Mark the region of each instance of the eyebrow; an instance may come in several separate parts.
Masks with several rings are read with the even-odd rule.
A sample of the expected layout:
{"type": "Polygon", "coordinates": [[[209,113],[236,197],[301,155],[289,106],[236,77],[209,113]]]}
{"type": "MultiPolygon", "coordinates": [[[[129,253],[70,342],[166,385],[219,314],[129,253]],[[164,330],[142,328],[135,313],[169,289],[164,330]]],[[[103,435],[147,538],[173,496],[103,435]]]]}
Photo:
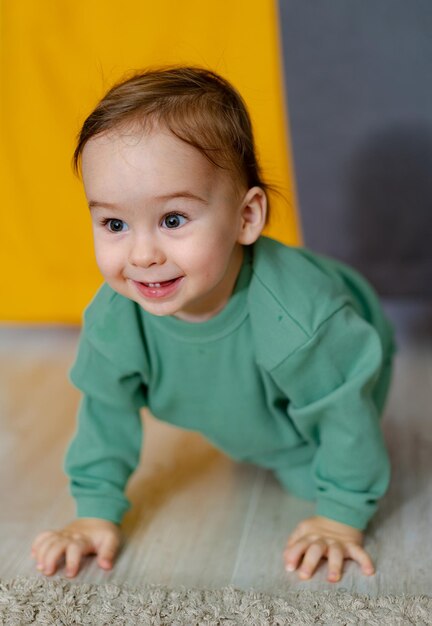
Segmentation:
{"type": "MultiPolygon", "coordinates": [[[[156,196],[152,199],[157,200],[162,200],[164,201],[176,198],[184,198],[198,201],[205,204],[208,204],[208,201],[194,193],[187,191],[180,191],[172,193],[156,196]]],[[[120,207],[117,205],[112,203],[96,201],[97,200],[91,200],[87,203],[90,209],[99,207],[104,208],[110,208],[117,209],[120,207]]]]}

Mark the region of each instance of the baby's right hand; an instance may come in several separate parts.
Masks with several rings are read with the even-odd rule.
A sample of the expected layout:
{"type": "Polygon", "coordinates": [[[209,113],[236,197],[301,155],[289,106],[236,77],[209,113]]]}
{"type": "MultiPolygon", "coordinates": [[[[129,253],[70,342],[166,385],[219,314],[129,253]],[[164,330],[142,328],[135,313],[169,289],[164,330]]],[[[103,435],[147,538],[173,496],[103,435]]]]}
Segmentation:
{"type": "Polygon", "coordinates": [[[78,573],[82,557],[91,554],[97,554],[99,566],[108,570],[112,568],[113,562],[122,542],[122,534],[119,527],[111,521],[97,518],[78,518],[60,530],[50,530],[39,533],[31,545],[31,556],[37,560],[37,569],[46,575],[51,575],[55,573],[60,560],[64,555],[66,567],[66,576],[73,577],[78,573]]]}

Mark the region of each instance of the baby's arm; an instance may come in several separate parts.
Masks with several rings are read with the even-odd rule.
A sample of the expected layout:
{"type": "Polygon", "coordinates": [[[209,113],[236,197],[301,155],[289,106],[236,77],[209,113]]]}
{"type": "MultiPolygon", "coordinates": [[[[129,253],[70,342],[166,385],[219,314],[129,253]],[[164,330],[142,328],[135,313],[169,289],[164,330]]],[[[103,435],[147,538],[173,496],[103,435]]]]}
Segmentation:
{"type": "MultiPolygon", "coordinates": [[[[125,494],[127,481],[139,462],[142,440],[142,424],[139,408],[145,404],[145,390],[140,373],[144,368],[131,357],[113,349],[114,356],[109,360],[100,347],[94,346],[84,333],[81,339],[77,358],[70,375],[71,381],[83,394],[78,412],[76,433],[68,448],[64,461],[64,469],[69,478],[71,494],[76,500],[77,519],[60,529],[45,531],[37,535],[32,545],[32,555],[37,561],[40,570],[49,575],[55,573],[63,556],[66,563],[67,575],[75,576],[85,555],[96,554],[100,567],[110,569],[120,546],[122,537],[119,526],[124,514],[131,505],[125,494]],[[127,361],[129,368],[120,365],[123,361],[127,361]]],[[[124,343],[123,335],[113,332],[107,338],[113,343],[113,337],[124,343]]],[[[126,323],[123,315],[122,322],[126,323]]]]}
{"type": "Polygon", "coordinates": [[[383,408],[374,395],[374,386],[380,377],[384,354],[380,338],[376,330],[357,315],[351,307],[345,306],[321,324],[315,335],[274,371],[276,382],[285,390],[290,402],[287,412],[304,439],[317,447],[310,471],[316,485],[317,515],[302,522],[291,535],[284,555],[286,564],[309,577],[315,570],[321,558],[328,558],[330,572],[335,574],[328,580],[339,580],[344,559],[351,558],[357,561],[365,574],[373,573],[373,563],[363,547],[363,533],[389,483],[390,471],[388,455],[380,426],[379,412],[383,408]]]}
{"type": "Polygon", "coordinates": [[[363,547],[363,532],[353,527],[321,516],[316,516],[304,520],[298,525],[289,537],[284,554],[285,568],[289,571],[293,571],[299,568],[298,576],[302,579],[307,579],[312,576],[322,558],[328,558],[328,574],[327,578],[329,582],[337,582],[341,577],[344,559],[349,558],[358,562],[364,575],[374,575],[374,566],[370,557],[363,547]]]}
{"type": "Polygon", "coordinates": [[[64,556],[66,567],[66,576],[73,577],[78,573],[82,558],[87,555],[97,554],[99,566],[107,570],[111,569],[115,558],[122,542],[122,535],[119,527],[112,522],[103,519],[93,518],[78,518],[60,530],[49,530],[39,533],[33,542],[31,548],[31,556],[37,561],[37,569],[47,576],[55,573],[64,556]]]}
{"type": "Polygon", "coordinates": [[[37,560],[38,568],[46,575],[54,574],[64,556],[67,576],[75,576],[85,555],[96,554],[101,568],[110,569],[120,546],[122,536],[119,527],[123,514],[130,504],[125,494],[126,482],[138,463],[141,444],[141,419],[138,409],[121,409],[84,396],[80,406],[77,432],[67,451],[64,467],[70,479],[70,487],[77,504],[77,519],[60,529],[44,531],[37,536],[32,545],[32,556],[37,560]]]}

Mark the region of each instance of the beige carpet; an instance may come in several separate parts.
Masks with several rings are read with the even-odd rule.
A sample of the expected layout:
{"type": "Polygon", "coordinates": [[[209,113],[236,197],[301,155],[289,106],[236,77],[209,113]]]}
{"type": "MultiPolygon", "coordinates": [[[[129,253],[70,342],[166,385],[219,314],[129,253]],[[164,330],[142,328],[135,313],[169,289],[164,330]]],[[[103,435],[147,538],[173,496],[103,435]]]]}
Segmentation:
{"type": "Polygon", "coordinates": [[[242,591],[229,587],[216,590],[176,589],[150,585],[137,588],[126,585],[106,584],[102,585],[75,583],[59,578],[45,579],[41,577],[18,577],[10,581],[0,580],[0,622],[2,626],[23,626],[29,624],[64,626],[144,625],[149,626],[280,626],[292,624],[298,626],[317,624],[333,626],[339,625],[362,624],[369,626],[396,626],[410,624],[419,626],[432,624],[432,598],[427,596],[386,596],[375,598],[343,592],[318,593],[305,591],[293,592],[285,599],[253,591],[242,591]]]}

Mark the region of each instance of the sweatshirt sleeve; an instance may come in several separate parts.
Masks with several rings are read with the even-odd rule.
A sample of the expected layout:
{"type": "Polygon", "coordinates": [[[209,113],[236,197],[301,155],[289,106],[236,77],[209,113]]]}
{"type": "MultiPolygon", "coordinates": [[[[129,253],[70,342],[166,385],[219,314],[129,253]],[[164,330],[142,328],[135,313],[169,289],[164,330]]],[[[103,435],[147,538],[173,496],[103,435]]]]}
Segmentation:
{"type": "Polygon", "coordinates": [[[98,350],[84,335],[79,345],[78,355],[70,374],[71,381],[83,394],[78,411],[76,432],[68,448],[64,461],[64,469],[70,480],[70,491],[76,502],[77,517],[97,517],[120,523],[124,514],[131,506],[124,493],[128,479],[139,463],[142,440],[142,423],[139,409],[146,404],[145,389],[140,373],[132,371],[122,373],[119,368],[98,350]]]}
{"type": "Polygon", "coordinates": [[[375,328],[358,315],[350,305],[344,305],[320,325],[312,337],[275,368],[272,373],[277,383],[286,393],[289,399],[288,412],[295,426],[306,440],[316,445],[317,449],[312,466],[313,477],[316,485],[317,514],[339,521],[363,530],[376,510],[379,499],[387,489],[390,477],[390,465],[380,425],[378,409],[373,397],[374,387],[380,374],[383,360],[383,350],[379,336],[375,328]]]}

